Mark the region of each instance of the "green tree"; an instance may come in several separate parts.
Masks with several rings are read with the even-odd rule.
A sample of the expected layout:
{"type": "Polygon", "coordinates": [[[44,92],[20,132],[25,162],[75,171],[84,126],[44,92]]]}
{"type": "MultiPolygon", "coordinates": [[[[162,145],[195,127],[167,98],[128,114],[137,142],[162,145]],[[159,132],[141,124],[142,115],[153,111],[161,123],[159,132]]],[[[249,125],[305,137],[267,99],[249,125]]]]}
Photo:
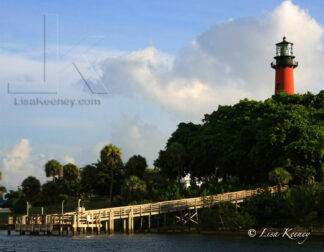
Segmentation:
{"type": "Polygon", "coordinates": [[[177,142],[173,142],[175,143],[171,143],[166,151],[165,156],[166,154],[166,161],[165,159],[166,165],[170,166],[169,171],[171,171],[175,175],[173,175],[177,180],[180,185],[180,179],[184,176],[185,172],[185,165],[186,153],[185,149],[183,145],[177,142]]]}
{"type": "Polygon", "coordinates": [[[48,181],[42,185],[42,190],[41,194],[42,202],[44,205],[47,205],[59,203],[59,200],[58,195],[62,194],[61,193],[61,189],[60,186],[56,183],[52,181],[48,181]]]}
{"type": "Polygon", "coordinates": [[[38,179],[32,176],[30,176],[23,180],[23,181],[21,185],[22,189],[22,193],[23,192],[25,196],[27,201],[29,201],[33,203],[36,201],[39,196],[41,187],[40,182],[38,179]]]}
{"type": "Polygon", "coordinates": [[[81,190],[81,186],[79,182],[79,169],[75,164],[69,163],[63,166],[63,180],[58,181],[64,185],[62,186],[66,188],[65,192],[66,191],[68,191],[69,196],[73,195],[77,195],[81,190]]]}
{"type": "MultiPolygon", "coordinates": [[[[5,187],[0,185],[0,199],[2,199],[4,195],[7,191],[5,187]]],[[[0,170],[0,183],[2,180],[2,173],[0,170]]]]}
{"type": "Polygon", "coordinates": [[[51,159],[53,160],[49,160],[45,165],[46,178],[47,177],[53,177],[53,182],[57,181],[56,180],[57,175],[58,177],[62,176],[62,166],[57,160],[51,159]]]}
{"type": "Polygon", "coordinates": [[[126,175],[129,176],[133,175],[138,177],[142,179],[144,175],[144,173],[147,168],[147,163],[145,158],[140,155],[135,155],[131,157],[130,157],[126,164],[125,165],[126,175]]]}
{"type": "Polygon", "coordinates": [[[79,169],[75,164],[69,163],[63,166],[63,178],[67,180],[68,181],[74,181],[78,178],[79,174],[79,169]]]}
{"type": "Polygon", "coordinates": [[[26,201],[25,196],[20,187],[19,186],[17,191],[11,190],[5,195],[6,200],[7,200],[5,204],[6,204],[6,207],[9,207],[12,212],[17,213],[25,213],[26,209],[26,201]]]}
{"type": "Polygon", "coordinates": [[[290,173],[286,170],[280,167],[279,167],[269,172],[268,177],[270,182],[276,183],[279,187],[279,191],[281,192],[282,190],[282,186],[289,183],[292,179],[292,177],[290,173]]]}
{"type": "Polygon", "coordinates": [[[177,173],[174,169],[178,166],[172,165],[172,155],[173,144],[181,144],[185,150],[184,163],[179,167],[184,167],[184,175],[190,173],[192,178],[205,179],[212,176],[219,178],[224,182],[229,178],[234,176],[239,178],[239,183],[243,185],[267,182],[268,173],[277,167],[284,167],[291,173],[294,184],[304,184],[315,178],[318,182],[321,178],[321,168],[324,161],[324,151],[319,145],[324,136],[324,90],[317,95],[309,93],[301,95],[289,95],[280,93],[264,101],[243,100],[232,106],[219,106],[217,110],[205,116],[202,124],[180,123],[169,139],[165,149],[160,151],[158,158],[153,164],[170,178],[175,179],[177,173]]]}
{"type": "Polygon", "coordinates": [[[4,195],[7,191],[5,187],[0,185],[0,199],[3,199],[4,195]]]}
{"type": "Polygon", "coordinates": [[[101,152],[100,153],[100,159],[103,164],[110,170],[110,177],[111,181],[110,182],[109,195],[109,199],[110,203],[112,201],[112,197],[114,180],[114,176],[115,170],[121,162],[122,156],[121,149],[111,144],[102,148],[101,152]]]}
{"type": "Polygon", "coordinates": [[[128,203],[134,201],[139,201],[144,198],[143,195],[146,191],[146,185],[145,181],[142,180],[138,177],[133,175],[125,179],[122,191],[123,191],[124,196],[126,199],[128,203]]]}
{"type": "Polygon", "coordinates": [[[145,194],[147,199],[154,202],[170,200],[183,198],[185,196],[184,195],[180,193],[180,186],[177,182],[172,179],[168,178],[164,173],[157,169],[147,169],[144,176],[144,180],[146,183],[146,192],[145,194]]]}
{"type": "Polygon", "coordinates": [[[83,192],[89,195],[95,193],[97,184],[98,183],[97,176],[97,170],[96,166],[92,165],[88,165],[83,168],[81,168],[80,175],[81,179],[81,183],[82,191],[83,192]]]}

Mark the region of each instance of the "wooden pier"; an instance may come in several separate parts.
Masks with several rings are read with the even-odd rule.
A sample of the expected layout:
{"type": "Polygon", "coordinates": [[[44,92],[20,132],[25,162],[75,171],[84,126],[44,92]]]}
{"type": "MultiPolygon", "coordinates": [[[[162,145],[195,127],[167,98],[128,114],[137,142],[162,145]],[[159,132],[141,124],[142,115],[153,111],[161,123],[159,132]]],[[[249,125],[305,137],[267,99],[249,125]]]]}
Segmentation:
{"type": "MultiPolygon", "coordinates": [[[[143,218],[147,218],[145,230],[150,231],[153,216],[163,216],[163,226],[166,227],[166,215],[172,213],[178,222],[185,224],[191,222],[198,223],[198,209],[212,207],[221,202],[231,202],[237,205],[245,201],[252,196],[258,194],[262,189],[246,190],[220,194],[209,196],[167,201],[129,206],[107,208],[91,210],[86,210],[79,206],[76,211],[62,214],[39,215],[35,215],[15,217],[9,217],[7,228],[9,236],[12,230],[18,232],[22,235],[27,233],[36,235],[41,233],[48,235],[57,232],[62,236],[64,232],[67,235],[74,235],[92,233],[101,234],[102,229],[106,233],[114,233],[115,221],[120,219],[123,232],[134,233],[134,226],[135,218],[139,218],[139,229],[143,231],[143,218]]],[[[270,193],[278,193],[277,187],[269,187],[270,193]]],[[[287,186],[282,189],[286,190],[287,186]]],[[[159,220],[157,224],[159,227],[159,220]]]]}

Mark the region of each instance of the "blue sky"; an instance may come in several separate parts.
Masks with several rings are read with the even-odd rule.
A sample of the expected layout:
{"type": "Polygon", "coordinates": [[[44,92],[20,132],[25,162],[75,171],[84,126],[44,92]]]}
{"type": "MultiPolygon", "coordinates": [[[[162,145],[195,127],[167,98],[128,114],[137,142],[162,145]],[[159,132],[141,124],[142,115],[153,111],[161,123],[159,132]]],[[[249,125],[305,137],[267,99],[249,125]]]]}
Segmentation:
{"type": "MultiPolygon", "coordinates": [[[[8,33],[6,42],[39,46],[40,41],[34,38],[41,37],[40,29],[33,29],[41,25],[43,14],[55,14],[59,15],[60,31],[60,42],[64,44],[72,44],[76,43],[85,36],[94,35],[108,37],[103,46],[117,50],[135,50],[153,45],[161,50],[172,53],[184,46],[197,36],[214,24],[228,19],[247,16],[262,17],[283,1],[277,0],[268,1],[264,0],[253,0],[239,1],[235,0],[223,1],[196,1],[192,0],[164,1],[89,1],[26,1],[22,2],[1,0],[1,21],[2,33],[8,33]]],[[[308,10],[317,21],[323,24],[323,16],[324,6],[322,0],[307,1],[292,1],[296,4],[308,10]]]]}
{"type": "Polygon", "coordinates": [[[295,43],[295,54],[301,65],[295,71],[296,92],[310,91],[316,93],[322,88],[323,75],[320,62],[323,51],[324,4],[320,0],[308,1],[266,1],[259,0],[233,1],[73,1],[26,1],[22,2],[2,0],[0,4],[0,60],[2,68],[0,72],[0,96],[1,100],[0,115],[0,169],[3,173],[3,184],[14,189],[27,175],[33,175],[44,181],[43,165],[49,158],[55,158],[64,163],[73,162],[80,166],[97,161],[99,149],[105,144],[114,143],[122,148],[125,162],[132,154],[141,154],[147,158],[150,166],[179,122],[184,121],[200,122],[204,114],[214,111],[219,104],[233,104],[244,98],[261,100],[271,96],[273,92],[274,72],[269,66],[275,51],[274,45],[284,35],[295,43]],[[21,105],[23,98],[29,102],[36,99],[45,100],[61,99],[99,101],[100,105],[79,106],[49,105],[21,105]],[[58,94],[7,94],[8,81],[14,90],[54,90],[58,94]],[[46,14],[46,83],[42,83],[43,63],[43,18],[46,14]],[[96,91],[107,90],[107,95],[92,94],[72,63],[78,66],[87,83],[96,91]]]}

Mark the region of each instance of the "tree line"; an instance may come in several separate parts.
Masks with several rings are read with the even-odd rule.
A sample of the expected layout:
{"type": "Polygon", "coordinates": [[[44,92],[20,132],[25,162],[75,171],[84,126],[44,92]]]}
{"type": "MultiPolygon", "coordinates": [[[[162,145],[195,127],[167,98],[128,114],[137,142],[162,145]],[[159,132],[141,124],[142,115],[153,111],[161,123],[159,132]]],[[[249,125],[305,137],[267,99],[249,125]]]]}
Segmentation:
{"type": "Polygon", "coordinates": [[[257,184],[261,185],[268,181],[269,173],[277,168],[282,168],[270,174],[271,178],[285,174],[293,184],[303,184],[318,181],[323,181],[324,171],[324,90],[316,95],[311,93],[291,95],[280,93],[264,101],[257,101],[244,99],[232,106],[219,106],[217,110],[204,116],[202,124],[186,123],[180,123],[169,139],[164,150],[160,150],[158,159],[153,164],[169,177],[177,180],[188,174],[199,180],[205,180],[212,177],[225,181],[235,180],[242,185],[257,184]]]}
{"type": "Polygon", "coordinates": [[[10,190],[5,196],[7,200],[6,206],[11,208],[15,212],[25,212],[27,200],[33,207],[39,206],[60,205],[63,200],[67,202],[71,200],[82,199],[104,198],[107,206],[114,206],[165,200],[182,197],[180,191],[175,182],[167,177],[156,169],[149,169],[145,157],[138,155],[131,156],[126,163],[122,163],[122,154],[121,149],[114,145],[110,144],[102,148],[99,160],[95,163],[89,164],[81,168],[71,163],[63,165],[58,161],[54,159],[48,161],[44,166],[44,171],[47,177],[52,179],[42,184],[35,176],[30,176],[23,180],[17,190],[10,190]]]}
{"type": "MultiPolygon", "coordinates": [[[[190,197],[204,196],[238,190],[265,187],[276,184],[280,188],[286,183],[294,188],[275,197],[265,193],[252,199],[241,211],[237,218],[245,220],[252,226],[262,223],[262,213],[265,200],[273,206],[267,213],[270,224],[270,217],[284,200],[287,209],[291,206],[295,207],[294,220],[303,220],[300,213],[307,212],[307,220],[313,221],[323,215],[319,204],[323,202],[324,162],[324,90],[315,95],[310,93],[298,95],[290,95],[280,93],[264,101],[242,100],[233,106],[219,106],[217,110],[204,116],[201,124],[187,123],[180,123],[168,140],[164,149],[160,151],[158,157],[154,162],[154,169],[149,169],[145,157],[138,155],[131,156],[124,164],[121,149],[111,144],[103,147],[96,162],[80,168],[71,163],[63,165],[56,160],[49,160],[44,167],[45,175],[53,179],[42,184],[33,176],[26,178],[16,191],[12,190],[6,194],[7,206],[18,212],[25,212],[26,200],[35,206],[57,205],[62,202],[80,198],[85,199],[93,199],[97,197],[105,197],[107,205],[114,206],[162,201],[190,197]],[[313,194],[312,198],[315,203],[306,210],[298,209],[299,199],[309,197],[313,194]],[[180,180],[187,175],[191,176],[191,186],[186,188],[180,180]],[[201,182],[199,187],[197,181],[201,182]]],[[[233,207],[225,208],[216,211],[226,211],[233,207]]]]}

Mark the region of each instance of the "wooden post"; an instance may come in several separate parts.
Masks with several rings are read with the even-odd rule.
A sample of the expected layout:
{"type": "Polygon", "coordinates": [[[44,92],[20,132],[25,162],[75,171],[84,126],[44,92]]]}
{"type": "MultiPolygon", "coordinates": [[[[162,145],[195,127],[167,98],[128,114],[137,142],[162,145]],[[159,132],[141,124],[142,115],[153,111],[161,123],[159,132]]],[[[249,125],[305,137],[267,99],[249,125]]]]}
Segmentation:
{"type": "Polygon", "coordinates": [[[94,225],[93,221],[94,223],[93,219],[94,221],[93,216],[93,214],[91,214],[91,234],[93,234],[94,230],[93,223],[94,225]]]}
{"type": "Polygon", "coordinates": [[[143,225],[143,217],[140,217],[140,230],[142,233],[143,225]]]}
{"type": "Polygon", "coordinates": [[[59,235],[62,236],[63,234],[63,226],[61,224],[59,230],[59,235]]]}
{"type": "Polygon", "coordinates": [[[100,210],[99,213],[97,216],[97,231],[98,233],[96,234],[100,235],[101,233],[101,223],[100,210]]]}
{"type": "Polygon", "coordinates": [[[70,236],[71,229],[69,225],[67,228],[67,236],[70,236]]]}
{"type": "Polygon", "coordinates": [[[128,223],[128,233],[133,233],[134,231],[134,222],[133,213],[133,209],[131,208],[129,212],[128,223]]]}
{"type": "Polygon", "coordinates": [[[143,228],[143,224],[142,211],[142,206],[140,206],[140,231],[141,233],[143,228]]]}
{"type": "Polygon", "coordinates": [[[111,212],[110,210],[109,215],[109,230],[110,234],[114,233],[114,217],[112,213],[111,212]]]}
{"type": "Polygon", "coordinates": [[[112,233],[111,226],[111,210],[109,213],[109,233],[111,234],[112,233]]]}
{"type": "Polygon", "coordinates": [[[77,217],[76,215],[73,215],[73,230],[74,228],[73,232],[73,236],[76,236],[77,234],[77,219],[76,221],[77,217]]]}
{"type": "Polygon", "coordinates": [[[125,219],[123,219],[123,232],[126,233],[127,232],[127,228],[126,224],[127,220],[125,219]]]}
{"type": "Polygon", "coordinates": [[[105,221],[105,233],[108,233],[108,221],[105,221]]]}
{"type": "Polygon", "coordinates": [[[238,196],[237,198],[237,192],[236,195],[235,206],[237,209],[237,200],[238,196]]]}
{"type": "Polygon", "coordinates": [[[151,230],[151,215],[149,215],[148,218],[148,232],[152,231],[151,230]]]}
{"type": "MultiPolygon", "coordinates": [[[[80,216],[79,216],[79,212],[77,213],[77,227],[79,228],[80,225],[80,216]]],[[[79,210],[78,210],[79,211],[79,210]]]]}
{"type": "Polygon", "coordinates": [[[131,223],[132,233],[134,233],[134,222],[133,211],[133,207],[131,210],[131,223]]]}

